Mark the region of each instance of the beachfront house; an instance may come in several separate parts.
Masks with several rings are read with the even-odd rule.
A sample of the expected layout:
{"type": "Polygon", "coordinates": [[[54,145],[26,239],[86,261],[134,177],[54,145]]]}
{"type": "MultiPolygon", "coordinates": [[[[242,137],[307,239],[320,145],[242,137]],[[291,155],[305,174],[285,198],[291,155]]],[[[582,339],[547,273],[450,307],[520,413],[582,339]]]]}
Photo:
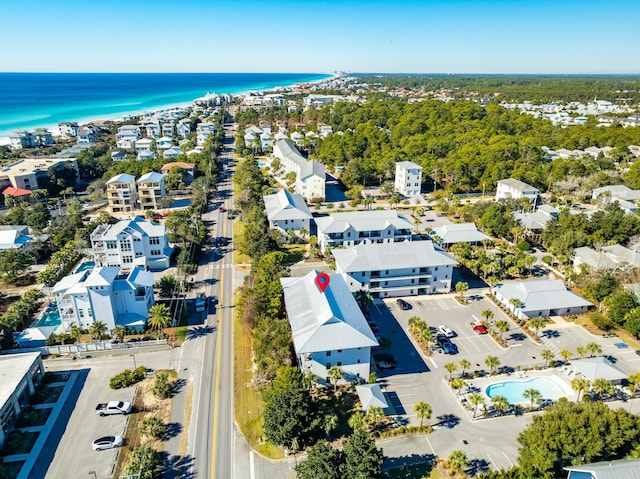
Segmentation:
{"type": "Polygon", "coordinates": [[[531,204],[536,204],[540,190],[517,179],[509,178],[510,179],[498,180],[495,198],[496,202],[501,199],[514,199],[527,198],[531,204]]]}
{"type": "Polygon", "coordinates": [[[296,173],[295,192],[302,195],[307,200],[314,199],[325,200],[325,186],[326,172],[323,164],[315,160],[308,160],[302,156],[294,144],[288,140],[278,140],[273,148],[273,156],[281,160],[281,165],[287,173],[292,172],[296,173]]]}
{"type": "Polygon", "coordinates": [[[141,176],[137,181],[138,198],[142,209],[145,210],[155,210],[161,208],[160,204],[166,197],[164,177],[161,173],[151,172],[141,176]]]}
{"type": "Polygon", "coordinates": [[[410,161],[396,162],[395,181],[395,190],[399,193],[406,197],[412,197],[420,195],[422,180],[422,167],[410,161]]]}
{"type": "Polygon", "coordinates": [[[34,135],[26,130],[16,130],[9,138],[10,143],[9,144],[10,147],[15,150],[30,148],[37,146],[34,135]]]}
{"type": "Polygon", "coordinates": [[[55,297],[63,329],[68,332],[74,327],[88,329],[96,321],[104,321],[110,333],[118,325],[133,330],[144,329],[149,315],[149,308],[155,304],[153,288],[154,281],[153,274],[141,268],[133,268],[125,274],[118,265],[108,267],[99,267],[66,276],[53,287],[52,292],[55,297]]]}
{"type": "Polygon", "coordinates": [[[158,122],[156,121],[152,121],[145,123],[146,137],[149,139],[156,139],[159,137],[160,133],[160,126],[158,122]]]}
{"type": "Polygon", "coordinates": [[[400,296],[420,295],[450,292],[454,265],[459,264],[453,258],[443,251],[435,247],[431,241],[406,241],[393,243],[364,243],[354,246],[332,250],[336,265],[336,272],[342,276],[352,292],[363,290],[368,291],[373,298],[382,298],[400,296]]]}
{"type": "Polygon", "coordinates": [[[561,316],[585,313],[593,304],[567,288],[562,280],[526,280],[500,283],[493,287],[492,291],[496,299],[507,309],[521,319],[528,319],[536,317],[561,316]]]}
{"type": "Polygon", "coordinates": [[[76,137],[77,133],[78,133],[79,127],[77,122],[62,122],[58,124],[58,125],[61,136],[66,137],[76,137]]]}
{"type": "Polygon", "coordinates": [[[335,213],[331,215],[315,218],[317,229],[318,244],[322,251],[343,246],[352,246],[362,243],[376,243],[399,242],[411,239],[411,232],[414,225],[411,220],[394,210],[378,210],[374,211],[359,211],[335,213]]]}
{"type": "Polygon", "coordinates": [[[324,275],[320,278],[325,281],[322,288],[318,285],[318,271],[311,271],[306,276],[281,278],[287,315],[291,328],[295,353],[301,372],[313,374],[321,384],[330,384],[329,371],[333,366],[339,367],[343,374],[343,379],[349,382],[353,381],[364,382],[369,381],[371,348],[379,345],[346,283],[340,275],[324,275]]]}
{"type": "Polygon", "coordinates": [[[123,213],[128,213],[134,211],[137,198],[137,192],[136,188],[135,177],[131,175],[123,173],[116,176],[107,181],[107,196],[109,208],[112,214],[123,213]]]}
{"type": "Polygon", "coordinates": [[[55,142],[51,133],[48,129],[44,128],[36,128],[33,133],[34,140],[35,142],[35,146],[40,147],[46,146],[53,145],[55,142]]]}
{"type": "Polygon", "coordinates": [[[101,224],[91,233],[90,237],[95,264],[99,266],[118,266],[127,271],[135,267],[141,267],[153,271],[161,271],[169,267],[169,262],[172,251],[166,233],[166,226],[147,221],[136,216],[133,220],[123,220],[113,224],[101,224]]]}
{"type": "Polygon", "coordinates": [[[321,108],[326,105],[342,101],[344,101],[344,96],[340,95],[310,94],[302,100],[305,107],[312,107],[317,109],[321,108]]]}
{"type": "Polygon", "coordinates": [[[98,141],[98,129],[94,125],[88,124],[79,127],[77,131],[76,140],[78,144],[85,144],[94,143],[98,141]]]}
{"type": "Polygon", "coordinates": [[[270,228],[285,233],[290,230],[298,233],[302,230],[306,230],[308,235],[310,228],[310,223],[312,219],[311,213],[303,197],[298,194],[293,194],[282,188],[278,193],[270,195],[264,196],[265,208],[270,228]]]}

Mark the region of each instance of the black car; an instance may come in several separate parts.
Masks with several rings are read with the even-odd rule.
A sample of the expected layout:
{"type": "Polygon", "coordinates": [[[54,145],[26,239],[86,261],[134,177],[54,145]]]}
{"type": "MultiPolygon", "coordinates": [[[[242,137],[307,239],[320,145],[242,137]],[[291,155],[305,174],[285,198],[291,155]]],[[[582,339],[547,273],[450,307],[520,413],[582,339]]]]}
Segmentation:
{"type": "Polygon", "coordinates": [[[408,310],[412,309],[412,308],[411,304],[406,301],[402,299],[398,299],[397,302],[398,306],[403,310],[408,310]]]}
{"type": "Polygon", "coordinates": [[[450,341],[450,339],[443,336],[437,336],[436,339],[437,344],[440,346],[445,354],[458,354],[458,349],[456,345],[450,341]]]}

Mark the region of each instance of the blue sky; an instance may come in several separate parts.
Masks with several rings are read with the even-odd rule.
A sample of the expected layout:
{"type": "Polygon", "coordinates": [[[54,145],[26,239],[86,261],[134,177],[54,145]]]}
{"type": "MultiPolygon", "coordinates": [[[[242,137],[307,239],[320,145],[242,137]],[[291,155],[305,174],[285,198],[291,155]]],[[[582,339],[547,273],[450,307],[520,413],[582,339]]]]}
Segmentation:
{"type": "Polygon", "coordinates": [[[186,0],[59,0],[2,1],[2,27],[0,31],[0,71],[99,72],[328,72],[337,70],[363,72],[524,73],[640,73],[640,56],[637,21],[640,16],[640,0],[446,1],[360,0],[356,1],[186,0]]]}

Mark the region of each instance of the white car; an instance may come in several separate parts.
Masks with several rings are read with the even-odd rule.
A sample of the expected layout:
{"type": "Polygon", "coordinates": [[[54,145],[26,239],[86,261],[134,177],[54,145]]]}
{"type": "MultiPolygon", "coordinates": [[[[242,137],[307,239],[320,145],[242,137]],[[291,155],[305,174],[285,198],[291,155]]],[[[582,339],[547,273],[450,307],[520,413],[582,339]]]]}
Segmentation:
{"type": "Polygon", "coordinates": [[[93,441],[92,446],[94,451],[99,451],[107,449],[117,448],[122,446],[124,442],[124,438],[121,436],[106,436],[97,439],[93,441]]]}
{"type": "Polygon", "coordinates": [[[442,335],[448,338],[454,337],[456,335],[455,334],[451,329],[444,325],[441,325],[437,327],[437,333],[442,335]]]}

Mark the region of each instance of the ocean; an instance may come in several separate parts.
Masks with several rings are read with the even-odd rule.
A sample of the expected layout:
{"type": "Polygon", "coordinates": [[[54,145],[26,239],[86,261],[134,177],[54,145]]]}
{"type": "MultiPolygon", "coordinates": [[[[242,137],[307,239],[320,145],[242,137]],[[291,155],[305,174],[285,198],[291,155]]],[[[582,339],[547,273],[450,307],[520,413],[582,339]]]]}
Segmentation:
{"type": "Polygon", "coordinates": [[[125,114],[136,113],[169,106],[184,105],[209,92],[235,94],[251,90],[263,90],[329,78],[327,74],[281,73],[0,73],[0,137],[6,137],[19,128],[30,130],[37,127],[53,127],[63,121],[73,121],[84,122],[101,119],[116,119],[125,114]]]}

